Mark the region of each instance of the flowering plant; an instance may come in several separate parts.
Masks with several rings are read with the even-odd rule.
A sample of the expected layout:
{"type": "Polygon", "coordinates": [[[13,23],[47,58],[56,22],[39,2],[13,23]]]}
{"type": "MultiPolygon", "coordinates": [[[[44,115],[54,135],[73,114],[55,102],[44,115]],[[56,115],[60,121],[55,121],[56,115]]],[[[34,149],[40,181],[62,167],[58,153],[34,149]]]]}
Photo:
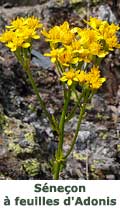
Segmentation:
{"type": "Polygon", "coordinates": [[[76,142],[81,123],[85,113],[86,106],[89,101],[106,80],[107,78],[101,77],[100,68],[100,63],[104,57],[116,48],[120,48],[117,37],[117,32],[120,27],[114,24],[110,24],[106,21],[103,21],[94,17],[90,17],[90,21],[84,21],[88,26],[87,28],[83,28],[77,27],[70,28],[69,23],[65,22],[59,26],[55,26],[48,31],[44,28],[39,19],[33,16],[31,17],[25,17],[27,18],[20,17],[15,20],[11,21],[10,25],[6,26],[6,30],[0,35],[0,41],[4,43],[14,53],[26,72],[36,95],[41,106],[53,129],[57,132],[59,141],[58,142],[58,147],[55,156],[52,161],[52,171],[54,179],[59,179],[59,175],[62,169],[64,164],[71,153],[76,142]],[[49,113],[43,100],[41,97],[31,72],[30,67],[31,54],[32,44],[33,39],[40,39],[40,30],[46,41],[50,43],[50,52],[44,54],[51,58],[51,62],[55,63],[56,69],[55,69],[63,88],[64,103],[61,114],[60,119],[56,119],[54,115],[49,113]],[[69,122],[70,119],[72,119],[76,112],[77,108],[79,108],[79,115],[76,129],[71,145],[68,150],[65,155],[63,149],[64,139],[64,132],[65,124],[69,122]],[[70,102],[71,96],[74,91],[76,97],[76,101],[72,110],[68,113],[68,107],[70,102]],[[81,88],[81,93],[76,89],[79,85],[81,88]]]}

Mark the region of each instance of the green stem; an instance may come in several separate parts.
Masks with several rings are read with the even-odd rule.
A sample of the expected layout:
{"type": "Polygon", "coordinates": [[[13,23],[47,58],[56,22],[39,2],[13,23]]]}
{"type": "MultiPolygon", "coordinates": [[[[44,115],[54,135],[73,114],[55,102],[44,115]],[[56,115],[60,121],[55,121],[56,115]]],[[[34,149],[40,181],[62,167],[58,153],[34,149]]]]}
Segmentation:
{"type": "Polygon", "coordinates": [[[21,65],[23,66],[23,59],[21,55],[20,54],[21,51],[18,49],[15,53],[15,55],[21,65]]]}
{"type": "Polygon", "coordinates": [[[58,61],[56,60],[55,64],[56,64],[57,69],[57,73],[60,78],[62,75],[62,71],[60,70],[62,70],[60,65],[58,61]]]}
{"type": "Polygon", "coordinates": [[[62,155],[63,148],[64,136],[64,132],[65,118],[68,107],[69,102],[71,94],[71,90],[69,88],[67,97],[64,96],[64,105],[60,121],[59,128],[59,138],[58,149],[56,155],[55,170],[54,175],[54,179],[59,179],[59,176],[61,165],[63,161],[63,153],[62,155]]]}
{"type": "Polygon", "coordinates": [[[89,93],[88,90],[85,96],[84,101],[84,102],[81,108],[81,111],[80,112],[78,121],[76,130],[74,138],[70,148],[67,153],[64,157],[65,161],[66,160],[68,156],[69,156],[73,149],[78,135],[79,129],[80,131],[80,126],[83,118],[83,114],[84,116],[86,106],[89,93]]]}
{"type": "Polygon", "coordinates": [[[65,98],[65,101],[62,114],[61,117],[59,126],[60,136],[60,142],[58,148],[58,155],[62,149],[63,142],[64,136],[64,130],[65,118],[68,107],[69,102],[71,94],[71,90],[69,88],[67,98],[65,98]]]}
{"type": "Polygon", "coordinates": [[[76,89],[75,90],[75,86],[73,90],[73,91],[75,95],[77,102],[79,100],[79,96],[76,89]]]}
{"type": "Polygon", "coordinates": [[[84,90],[79,97],[78,100],[69,114],[66,119],[66,122],[68,122],[74,115],[78,106],[79,106],[82,98],[83,98],[84,92],[84,90]]]}
{"type": "Polygon", "coordinates": [[[35,93],[40,104],[40,105],[44,112],[51,124],[54,130],[55,129],[57,132],[58,128],[57,121],[55,120],[54,116],[49,113],[46,108],[46,106],[40,95],[37,87],[34,80],[31,72],[30,69],[29,59],[26,59],[24,63],[24,66],[23,66],[27,74],[32,86],[35,93]]]}
{"type": "Polygon", "coordinates": [[[95,61],[95,65],[97,66],[101,66],[100,65],[103,58],[97,57],[96,57],[95,61]]]}
{"type": "MultiPolygon", "coordinates": [[[[58,60],[56,60],[56,65],[58,72],[58,76],[61,77],[64,71],[63,67],[62,66],[58,60]]],[[[65,98],[66,96],[66,88],[65,84],[63,84],[64,96],[65,98]]]]}

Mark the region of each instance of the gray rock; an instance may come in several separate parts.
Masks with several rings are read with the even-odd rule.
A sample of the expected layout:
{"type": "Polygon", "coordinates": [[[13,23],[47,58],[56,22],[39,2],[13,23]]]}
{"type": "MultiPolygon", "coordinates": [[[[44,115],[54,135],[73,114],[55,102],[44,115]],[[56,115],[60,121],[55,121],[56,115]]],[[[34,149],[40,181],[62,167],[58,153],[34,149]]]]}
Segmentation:
{"type": "Polygon", "coordinates": [[[25,140],[23,140],[19,141],[19,143],[20,147],[25,148],[31,145],[30,144],[29,142],[25,140]]]}
{"type": "Polygon", "coordinates": [[[98,9],[97,13],[98,17],[99,18],[103,20],[105,20],[109,22],[109,23],[113,23],[113,22],[117,24],[118,22],[110,7],[110,5],[109,7],[106,3],[105,5],[101,5],[98,9]]]}
{"type": "Polygon", "coordinates": [[[51,69],[51,62],[49,58],[44,56],[39,52],[35,50],[32,50],[32,56],[34,56],[32,59],[32,63],[43,70],[46,70],[51,69]]]}
{"type": "Polygon", "coordinates": [[[106,110],[106,106],[104,102],[104,99],[100,96],[96,94],[95,94],[92,99],[91,102],[91,104],[94,109],[95,110],[99,112],[104,112],[106,110]]]}
{"type": "Polygon", "coordinates": [[[112,174],[108,174],[110,175],[106,175],[106,179],[109,180],[115,180],[115,176],[112,174]]]}
{"type": "Polygon", "coordinates": [[[87,140],[89,139],[90,135],[90,131],[79,131],[78,135],[78,139],[80,139],[81,143],[83,143],[87,140]]]}
{"type": "Polygon", "coordinates": [[[4,158],[8,157],[8,153],[9,155],[7,147],[3,145],[0,145],[0,159],[4,159],[4,158]]]}
{"type": "Polygon", "coordinates": [[[76,149],[78,150],[82,150],[86,148],[87,147],[87,143],[90,139],[91,134],[90,131],[79,131],[76,143],[76,149]]]}

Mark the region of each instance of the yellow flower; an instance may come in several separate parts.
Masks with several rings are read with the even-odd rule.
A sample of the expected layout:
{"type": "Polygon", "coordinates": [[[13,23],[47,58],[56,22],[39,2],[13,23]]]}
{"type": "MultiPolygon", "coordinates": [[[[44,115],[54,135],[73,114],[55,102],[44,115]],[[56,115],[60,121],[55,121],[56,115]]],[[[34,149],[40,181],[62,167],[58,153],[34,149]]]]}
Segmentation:
{"type": "Polygon", "coordinates": [[[69,71],[63,73],[63,76],[59,79],[63,82],[67,82],[68,86],[71,86],[74,81],[77,82],[78,82],[78,77],[79,71],[75,71],[74,69],[70,69],[69,71]]]}
{"type": "Polygon", "coordinates": [[[86,72],[83,70],[81,70],[79,74],[77,76],[79,83],[81,84],[86,82],[86,72]]]}
{"type": "Polygon", "coordinates": [[[44,29],[43,28],[42,34],[46,37],[46,41],[48,41],[56,43],[60,42],[60,28],[57,26],[53,27],[53,28],[48,31],[50,32],[48,32],[44,29]]]}
{"type": "Polygon", "coordinates": [[[48,41],[54,43],[60,43],[58,42],[65,44],[65,45],[69,45],[72,41],[74,38],[74,33],[70,30],[69,25],[67,21],[65,21],[62,25],[53,27],[53,28],[48,31],[48,32],[44,29],[42,32],[42,34],[46,37],[46,41],[48,41]]]}
{"type": "Polygon", "coordinates": [[[106,21],[101,20],[97,18],[90,17],[90,21],[84,21],[89,25],[95,30],[95,31],[97,38],[98,39],[101,44],[102,42],[103,47],[103,51],[110,51],[114,49],[115,48],[120,48],[120,44],[118,44],[118,39],[116,34],[117,32],[120,28],[119,26],[112,23],[113,24],[110,24],[106,21]]]}
{"type": "Polygon", "coordinates": [[[102,77],[100,77],[100,69],[99,71],[98,67],[93,66],[89,72],[88,73],[83,70],[79,70],[75,71],[74,69],[70,69],[69,71],[63,73],[63,76],[59,79],[63,82],[67,82],[68,86],[71,86],[73,82],[79,82],[80,85],[86,85],[90,88],[94,90],[99,89],[106,80],[106,78],[102,77]]]}
{"type": "Polygon", "coordinates": [[[14,36],[12,40],[13,41],[11,41],[6,44],[7,48],[8,46],[12,52],[16,51],[18,48],[23,47],[21,48],[26,48],[30,47],[30,43],[28,42],[24,42],[24,40],[23,40],[21,36],[21,38],[16,36],[14,36]]]}
{"type": "Polygon", "coordinates": [[[80,40],[76,40],[72,42],[71,45],[71,51],[74,53],[79,53],[81,50],[82,46],[80,40]]]}
{"type": "Polygon", "coordinates": [[[85,46],[89,45],[91,43],[99,41],[98,40],[97,32],[95,30],[87,28],[88,29],[85,29],[81,30],[81,32],[77,34],[79,35],[81,44],[85,46]]]}
{"type": "Polygon", "coordinates": [[[11,30],[16,30],[18,31],[22,29],[27,27],[28,28],[34,29],[35,30],[42,27],[42,24],[41,24],[39,19],[33,16],[31,17],[27,17],[25,18],[21,17],[17,17],[17,19],[12,21],[11,22],[9,26],[7,26],[5,27],[11,30]]]}
{"type": "Polygon", "coordinates": [[[88,21],[85,20],[86,23],[94,29],[99,29],[100,26],[105,24],[108,22],[106,21],[102,21],[101,19],[94,17],[90,17],[90,20],[88,21]]]}
{"type": "Polygon", "coordinates": [[[86,82],[88,86],[92,89],[99,89],[106,80],[106,78],[102,77],[100,77],[100,71],[98,67],[93,66],[90,71],[90,73],[89,71],[86,75],[86,82]]]}
{"type": "Polygon", "coordinates": [[[86,21],[91,27],[92,28],[82,29],[78,27],[74,27],[73,29],[70,29],[68,22],[64,22],[62,25],[54,27],[47,32],[43,29],[43,34],[50,43],[51,48],[56,48],[54,52],[53,50],[49,55],[53,58],[51,58],[52,62],[55,62],[56,58],[57,58],[62,65],[67,66],[71,65],[72,64],[76,64],[80,62],[84,62],[88,63],[92,62],[95,56],[102,58],[106,56],[109,52],[109,51],[114,49],[115,48],[120,48],[120,44],[118,44],[118,40],[116,35],[116,31],[119,30],[119,27],[113,24],[109,25],[107,21],[103,21],[97,18],[90,17],[90,21],[86,21]],[[55,51],[61,48],[65,50],[59,51],[55,51]]]}
{"type": "Polygon", "coordinates": [[[74,57],[74,55],[72,51],[72,49],[73,48],[69,47],[67,48],[63,51],[61,51],[58,55],[58,60],[61,64],[65,66],[69,66],[70,64],[74,64],[78,63],[78,58],[76,57],[74,57]]]}
{"type": "Polygon", "coordinates": [[[93,57],[93,56],[104,57],[109,53],[104,51],[102,46],[100,42],[98,37],[98,33],[92,29],[83,29],[85,30],[80,30],[78,33],[78,39],[72,42],[71,46],[72,48],[72,50],[71,51],[75,54],[72,56],[80,58],[79,59],[79,63],[81,61],[87,62],[88,63],[92,61],[93,57]]]}
{"type": "Polygon", "coordinates": [[[10,22],[12,23],[8,26],[5,27],[7,28],[0,36],[0,41],[4,43],[5,43],[6,46],[10,48],[10,50],[14,52],[15,51],[19,48],[27,48],[31,46],[32,39],[39,39],[40,37],[37,31],[38,29],[42,27],[42,25],[39,20],[39,19],[33,16],[31,17],[26,18],[20,17],[22,18],[17,18],[17,19],[10,22]]]}
{"type": "Polygon", "coordinates": [[[24,31],[21,31],[17,33],[18,37],[22,37],[24,41],[25,40],[36,39],[38,39],[40,38],[40,34],[39,36],[36,31],[33,29],[25,28],[24,31]]]}
{"type": "Polygon", "coordinates": [[[105,41],[105,46],[103,43],[103,49],[104,47],[109,48],[106,50],[110,50],[110,51],[114,49],[115,48],[120,48],[120,45],[118,43],[118,39],[116,34],[119,29],[120,28],[116,25],[112,24],[111,25],[107,24],[106,25],[105,27],[100,27],[100,36],[99,34],[100,39],[105,41]]]}
{"type": "Polygon", "coordinates": [[[53,49],[49,52],[51,53],[46,53],[43,55],[51,57],[51,62],[54,63],[56,62],[57,59],[63,66],[69,66],[71,64],[75,64],[80,60],[76,57],[74,57],[74,55],[72,51],[72,48],[70,47],[66,48],[66,49],[62,47],[63,48],[59,48],[53,49]]]}
{"type": "Polygon", "coordinates": [[[42,28],[43,25],[41,24],[39,18],[37,18],[33,16],[26,18],[25,21],[26,26],[30,28],[30,29],[34,29],[35,30],[41,28],[42,28]]]}
{"type": "Polygon", "coordinates": [[[10,25],[6,26],[6,28],[13,30],[15,30],[22,29],[25,24],[24,19],[23,17],[17,17],[17,19],[12,21],[11,21],[10,25]]]}
{"type": "Polygon", "coordinates": [[[51,62],[54,63],[55,63],[58,58],[60,53],[63,53],[64,49],[65,48],[62,48],[58,49],[53,49],[49,52],[51,53],[45,53],[44,56],[48,56],[51,57],[51,62]]]}
{"type": "Polygon", "coordinates": [[[5,42],[9,42],[13,39],[14,35],[14,32],[12,31],[5,30],[7,31],[3,32],[4,33],[0,35],[0,42],[7,43],[5,42]]]}
{"type": "Polygon", "coordinates": [[[73,30],[70,30],[69,24],[66,20],[60,27],[61,30],[60,37],[61,42],[66,45],[70,45],[72,41],[73,39],[74,41],[74,37],[75,37],[73,32],[71,31],[73,30]]]}

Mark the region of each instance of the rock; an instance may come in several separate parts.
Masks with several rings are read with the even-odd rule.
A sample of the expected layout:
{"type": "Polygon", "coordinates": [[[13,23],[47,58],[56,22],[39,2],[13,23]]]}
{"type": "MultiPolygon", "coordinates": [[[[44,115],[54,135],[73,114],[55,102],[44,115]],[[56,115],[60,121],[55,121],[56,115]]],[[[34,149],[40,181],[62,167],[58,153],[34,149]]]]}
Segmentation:
{"type": "Polygon", "coordinates": [[[106,179],[109,180],[115,180],[115,176],[112,174],[108,174],[110,175],[106,175],[106,179]]]}
{"type": "Polygon", "coordinates": [[[99,8],[97,13],[98,17],[99,18],[103,20],[105,20],[109,22],[109,23],[113,23],[117,24],[118,22],[110,7],[110,5],[109,7],[106,3],[105,5],[101,5],[99,8]]]}
{"type": "Polygon", "coordinates": [[[1,29],[4,28],[7,23],[6,18],[4,13],[3,13],[1,14],[0,15],[0,29],[1,27],[0,31],[1,33],[1,29]]]}
{"type": "Polygon", "coordinates": [[[39,52],[35,51],[37,50],[32,50],[32,56],[34,56],[32,59],[32,63],[38,67],[39,69],[39,67],[43,70],[47,70],[51,69],[51,62],[49,58],[44,56],[39,52]]]}
{"type": "Polygon", "coordinates": [[[3,4],[3,7],[6,8],[12,8],[13,6],[14,5],[9,2],[7,2],[3,4]]]}
{"type": "Polygon", "coordinates": [[[94,95],[91,101],[91,105],[95,111],[96,110],[98,112],[104,112],[106,108],[106,105],[103,98],[102,97],[98,95],[94,95]]]}
{"type": "MultiPolygon", "coordinates": [[[[33,1],[29,0],[31,1],[27,0],[22,0],[24,1],[19,0],[15,1],[17,0],[2,0],[0,3],[0,5],[4,5],[2,6],[6,5],[19,6],[30,5],[34,5],[38,3],[44,3],[47,1],[45,0],[33,0],[35,1],[31,0],[33,1]]],[[[8,8],[7,6],[6,8],[8,8]]]]}
{"type": "Polygon", "coordinates": [[[15,156],[21,156],[25,154],[30,154],[34,153],[34,147],[36,146],[35,139],[35,129],[30,125],[23,123],[21,123],[21,121],[14,118],[10,119],[8,118],[6,123],[3,129],[3,133],[8,141],[8,147],[9,151],[13,152],[15,156]],[[24,147],[23,145],[23,141],[26,146],[26,148],[24,144],[24,147]]]}
{"type": "Polygon", "coordinates": [[[64,179],[70,179],[71,176],[72,178],[73,179],[79,179],[77,178],[81,179],[84,179],[82,168],[80,162],[78,165],[78,163],[75,159],[69,158],[69,160],[67,164],[66,163],[66,167],[64,171],[63,169],[62,178],[64,177],[64,179]]]}
{"type": "Polygon", "coordinates": [[[20,147],[25,148],[31,145],[30,144],[29,142],[25,140],[21,140],[19,143],[20,147]]]}
{"type": "Polygon", "coordinates": [[[31,123],[37,119],[36,113],[34,112],[35,113],[30,113],[30,115],[24,118],[24,122],[31,123]]]}
{"type": "Polygon", "coordinates": [[[91,135],[90,131],[79,131],[76,143],[76,149],[80,150],[84,150],[87,146],[87,142],[90,141],[91,135]]]}
{"type": "Polygon", "coordinates": [[[66,124],[65,128],[65,132],[69,130],[71,130],[71,127],[74,132],[76,129],[77,120],[78,120],[76,116],[72,118],[69,122],[69,123],[66,124]]]}
{"type": "MultiPolygon", "coordinates": [[[[2,128],[2,136],[5,138],[2,140],[6,139],[6,143],[7,147],[0,145],[0,170],[3,174],[2,178],[6,172],[7,170],[7,176],[11,177],[11,178],[15,179],[16,176],[18,180],[19,178],[26,179],[33,177],[40,176],[38,175],[44,172],[40,171],[43,169],[40,166],[42,160],[42,165],[44,161],[44,155],[42,158],[42,156],[49,145],[48,140],[44,141],[44,146],[43,144],[44,149],[40,148],[39,144],[37,143],[36,142],[36,135],[35,128],[31,125],[24,123],[20,120],[13,118],[9,118],[7,117],[5,122],[2,128]],[[13,164],[12,168],[13,168],[14,172],[10,170],[11,164],[13,164]],[[18,163],[19,160],[19,165],[18,163]]],[[[49,134],[50,130],[51,129],[47,128],[47,135],[49,134]]],[[[46,170],[49,170],[49,168],[47,169],[46,167],[46,170]]],[[[52,151],[50,155],[51,155],[53,151],[52,151]]],[[[49,159],[48,154],[47,157],[49,159]]],[[[47,171],[46,172],[47,175],[47,171]]]]}
{"type": "Polygon", "coordinates": [[[33,158],[35,159],[31,159],[25,160],[22,162],[22,166],[25,171],[29,177],[33,177],[37,175],[38,175],[38,174],[40,170],[40,164],[37,159],[33,158]]]}
{"type": "Polygon", "coordinates": [[[0,145],[0,159],[3,159],[8,157],[8,150],[6,146],[2,145],[0,145]]]}

